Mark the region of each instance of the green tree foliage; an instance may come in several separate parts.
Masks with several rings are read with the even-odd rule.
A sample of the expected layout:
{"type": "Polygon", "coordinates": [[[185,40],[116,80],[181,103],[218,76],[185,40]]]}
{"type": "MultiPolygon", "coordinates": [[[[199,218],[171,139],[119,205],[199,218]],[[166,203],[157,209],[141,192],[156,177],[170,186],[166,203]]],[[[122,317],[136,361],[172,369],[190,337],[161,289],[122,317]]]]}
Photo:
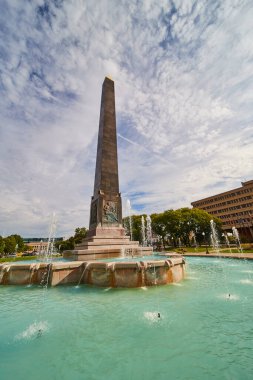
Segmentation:
{"type": "Polygon", "coordinates": [[[209,214],[203,210],[192,208],[194,209],[185,208],[181,208],[183,209],[177,210],[179,219],[179,233],[180,237],[185,245],[191,245],[190,237],[194,233],[196,240],[199,244],[203,243],[210,235],[211,231],[210,224],[210,219],[214,219],[217,225],[218,231],[221,226],[221,221],[209,214]]]}
{"type": "Polygon", "coordinates": [[[10,254],[15,252],[15,250],[17,243],[14,236],[9,236],[5,238],[4,239],[4,253],[6,254],[10,254]]]}
{"type": "Polygon", "coordinates": [[[74,249],[75,244],[74,239],[74,237],[72,236],[68,239],[63,241],[59,241],[55,242],[55,245],[57,249],[61,252],[65,251],[66,250],[70,250],[74,249]]]}
{"type": "Polygon", "coordinates": [[[81,243],[82,239],[86,237],[87,233],[87,229],[84,227],[80,227],[82,228],[77,228],[76,227],[74,236],[72,236],[68,239],[63,241],[59,241],[55,242],[55,245],[57,249],[61,252],[65,251],[66,250],[71,250],[75,248],[75,244],[77,244],[81,243]]]}
{"type": "Polygon", "coordinates": [[[18,252],[23,252],[24,250],[24,242],[21,236],[16,234],[12,234],[14,235],[10,235],[10,236],[15,238],[16,244],[17,246],[18,244],[17,251],[18,252]]]}
{"type": "MultiPolygon", "coordinates": [[[[199,244],[209,244],[211,230],[210,229],[210,220],[212,219],[215,221],[219,234],[221,234],[221,221],[204,211],[199,209],[182,208],[175,211],[171,209],[160,213],[151,214],[152,228],[153,233],[160,239],[163,246],[169,244],[177,246],[180,238],[182,244],[187,246],[195,243],[193,236],[195,235],[196,241],[199,244]]],[[[141,232],[141,215],[132,215],[132,224],[133,240],[138,240],[140,243],[142,239],[141,232]]],[[[129,218],[124,218],[123,221],[127,231],[127,234],[130,235],[129,230],[129,218]]]]}
{"type": "Polygon", "coordinates": [[[165,211],[164,213],[156,214],[152,214],[151,217],[152,226],[152,230],[155,234],[159,236],[162,242],[163,247],[165,247],[165,238],[167,234],[166,229],[166,218],[165,211]]]}
{"type": "Polygon", "coordinates": [[[4,239],[1,235],[0,238],[0,258],[4,253],[4,245],[5,247],[4,239]]]}
{"type": "Polygon", "coordinates": [[[7,255],[16,252],[23,252],[24,248],[24,244],[23,240],[21,236],[16,234],[14,234],[5,238],[1,237],[0,238],[0,255],[7,255]]]}
{"type": "Polygon", "coordinates": [[[82,239],[86,237],[87,233],[87,229],[84,227],[80,227],[82,228],[76,228],[75,231],[74,239],[75,243],[81,243],[82,239]]]}
{"type": "MultiPolygon", "coordinates": [[[[141,244],[142,242],[141,223],[141,219],[143,215],[145,219],[146,219],[146,214],[142,214],[142,215],[134,215],[131,216],[132,226],[132,240],[135,241],[139,241],[141,244]]],[[[124,219],[123,217],[123,225],[126,231],[126,233],[129,237],[130,235],[130,221],[129,217],[125,217],[124,219]]]]}

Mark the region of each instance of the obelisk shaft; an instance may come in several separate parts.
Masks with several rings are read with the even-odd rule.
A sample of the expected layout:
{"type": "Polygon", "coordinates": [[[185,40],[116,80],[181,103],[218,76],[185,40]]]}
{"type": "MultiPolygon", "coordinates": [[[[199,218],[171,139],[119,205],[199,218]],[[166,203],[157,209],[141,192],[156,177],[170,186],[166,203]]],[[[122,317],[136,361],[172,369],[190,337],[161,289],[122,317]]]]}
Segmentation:
{"type": "Polygon", "coordinates": [[[101,101],[100,116],[98,140],[97,151],[96,171],[95,176],[94,191],[93,196],[96,196],[100,190],[109,195],[110,194],[115,195],[119,193],[118,167],[117,148],[116,123],[115,101],[114,82],[106,77],[103,83],[101,101]]]}
{"type": "Polygon", "coordinates": [[[114,83],[111,79],[106,77],[103,83],[102,90],[99,127],[97,151],[96,169],[93,195],[91,203],[90,222],[89,234],[93,235],[97,227],[101,228],[102,227],[110,228],[121,227],[122,219],[122,212],[121,199],[119,191],[118,166],[117,149],[116,119],[114,83]]]}

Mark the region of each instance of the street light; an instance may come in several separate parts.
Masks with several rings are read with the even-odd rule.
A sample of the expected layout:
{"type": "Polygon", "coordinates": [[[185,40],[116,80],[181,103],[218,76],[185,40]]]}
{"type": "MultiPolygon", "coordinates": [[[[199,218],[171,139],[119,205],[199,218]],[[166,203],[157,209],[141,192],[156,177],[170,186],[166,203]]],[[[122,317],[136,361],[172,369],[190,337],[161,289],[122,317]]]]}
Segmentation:
{"type": "Polygon", "coordinates": [[[205,232],[202,232],[203,239],[206,244],[206,254],[209,254],[207,243],[207,241],[205,235],[206,235],[205,232]]]}

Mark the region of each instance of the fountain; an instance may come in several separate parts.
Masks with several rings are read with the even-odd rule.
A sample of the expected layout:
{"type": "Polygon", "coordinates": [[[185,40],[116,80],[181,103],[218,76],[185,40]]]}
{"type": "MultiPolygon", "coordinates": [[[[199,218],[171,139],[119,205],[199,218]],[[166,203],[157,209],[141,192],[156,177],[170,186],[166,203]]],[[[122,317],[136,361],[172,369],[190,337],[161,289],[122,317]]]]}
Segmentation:
{"type": "Polygon", "coordinates": [[[192,234],[192,236],[195,249],[199,246],[198,245],[196,239],[196,235],[194,231],[192,234]]]}
{"type": "Polygon", "coordinates": [[[145,226],[145,220],[143,215],[141,218],[141,230],[142,242],[142,246],[146,246],[147,245],[145,226]]]}
{"type": "Polygon", "coordinates": [[[151,219],[149,215],[148,215],[146,219],[147,227],[147,245],[152,246],[152,234],[151,219]]]}
{"type": "Polygon", "coordinates": [[[46,256],[46,260],[52,260],[52,256],[54,251],[54,245],[56,230],[57,222],[56,215],[57,214],[53,213],[49,230],[49,235],[47,245],[46,256]]]}
{"type": "Polygon", "coordinates": [[[31,286],[35,281],[34,277],[36,274],[39,268],[40,264],[34,263],[33,262],[30,266],[30,277],[28,286],[31,286]]]}
{"type": "Polygon", "coordinates": [[[233,235],[236,240],[238,248],[240,253],[243,254],[243,250],[241,244],[239,233],[236,227],[232,227],[232,231],[233,235]]]}
{"type": "Polygon", "coordinates": [[[226,243],[227,246],[230,252],[231,255],[232,253],[232,252],[230,244],[228,237],[229,236],[225,233],[221,235],[224,236],[226,243]]]}
{"type": "Polygon", "coordinates": [[[220,250],[220,243],[217,229],[216,224],[213,220],[210,221],[211,231],[211,240],[213,248],[214,249],[216,254],[221,262],[221,269],[222,269],[221,273],[224,279],[224,283],[226,288],[227,299],[230,299],[231,295],[231,291],[229,290],[228,283],[229,283],[228,276],[228,269],[222,257],[220,250]]]}
{"type": "Polygon", "coordinates": [[[11,267],[11,265],[5,264],[0,267],[0,284],[5,284],[7,283],[8,273],[11,267]]]}
{"type": "Polygon", "coordinates": [[[115,105],[114,82],[106,77],[103,84],[102,92],[95,175],[93,195],[91,199],[89,229],[87,236],[81,243],[75,245],[75,249],[63,252],[63,256],[70,262],[52,263],[52,254],[56,225],[56,217],[53,213],[49,234],[47,249],[42,262],[34,275],[34,268],[28,264],[16,265],[11,265],[8,272],[3,268],[4,274],[0,283],[5,284],[40,284],[45,287],[63,284],[74,284],[83,283],[97,286],[114,287],[141,287],[149,285],[154,285],[154,281],[150,278],[150,266],[156,268],[156,284],[164,284],[179,281],[184,278],[185,261],[182,257],[170,258],[153,257],[151,218],[147,216],[147,246],[140,246],[138,241],[133,241],[133,237],[131,213],[131,202],[127,200],[130,236],[126,236],[122,223],[122,211],[121,194],[119,190],[115,105]],[[149,261],[144,260],[142,256],[150,256],[149,261]]]}
{"type": "Polygon", "coordinates": [[[131,203],[129,199],[127,199],[126,206],[127,210],[128,220],[129,230],[130,238],[131,242],[133,240],[132,223],[132,214],[131,203]]]}
{"type": "MultiPolygon", "coordinates": [[[[52,263],[50,259],[54,237],[56,222],[52,220],[45,261],[38,264],[0,265],[0,284],[7,285],[41,284],[43,289],[20,286],[17,292],[14,287],[4,286],[1,290],[1,304],[0,323],[3,327],[1,332],[0,353],[2,362],[1,377],[5,379],[34,378],[34,377],[72,379],[84,378],[91,379],[109,378],[164,379],[168,377],[183,379],[223,378],[225,369],[227,378],[250,379],[253,369],[251,355],[252,350],[250,336],[252,321],[252,283],[245,281],[245,263],[232,267],[228,279],[219,274],[224,270],[224,261],[208,258],[190,258],[188,262],[188,277],[180,284],[185,275],[185,263],[182,257],[153,258],[151,249],[142,249],[122,232],[121,220],[120,193],[113,194],[113,200],[108,200],[104,189],[99,189],[92,199],[89,237],[72,252],[67,252],[75,261],[59,263],[52,263]],[[41,291],[45,292],[46,288],[47,292],[46,304],[43,311],[47,320],[34,323],[34,315],[41,312],[41,291]],[[140,258],[120,261],[121,252],[134,251],[140,258]],[[229,296],[229,303],[223,288],[229,285],[237,283],[237,292],[229,296]],[[110,288],[136,288],[118,292],[110,288]],[[67,288],[53,286],[61,284],[73,284],[67,288]],[[222,354],[216,354],[220,346],[222,354]],[[147,253],[146,258],[141,257],[142,253],[147,253]],[[95,285],[94,289],[84,285],[95,285]],[[172,286],[158,286],[172,283],[172,286]],[[238,351],[238,338],[241,343],[238,351]]],[[[213,247],[219,253],[219,239],[213,220],[211,224],[213,247]]],[[[148,242],[152,244],[151,220],[147,218],[148,242]]],[[[253,266],[250,262],[246,270],[253,272],[253,266]]]]}
{"type": "Polygon", "coordinates": [[[89,277],[92,282],[94,265],[98,261],[93,261],[80,279],[85,267],[81,262],[70,263],[81,266],[72,282],[73,286],[48,288],[44,305],[41,298],[44,290],[33,287],[2,286],[1,291],[1,305],[0,322],[2,326],[0,348],[2,366],[1,377],[5,380],[31,378],[37,373],[40,378],[78,379],[84,378],[91,379],[126,379],[131,378],[151,380],[155,378],[166,379],[169,373],[171,377],[181,380],[186,378],[200,380],[207,378],[220,379],[224,377],[224,368],[231,379],[250,379],[253,368],[251,356],[252,348],[250,335],[252,323],[252,282],[249,282],[246,271],[253,273],[253,262],[237,261],[234,267],[225,259],[191,257],[187,259],[187,275],[184,281],[174,283],[168,286],[159,286],[162,280],[166,283],[166,274],[162,266],[157,262],[154,267],[152,260],[142,265],[133,264],[128,268],[129,276],[124,276],[120,268],[120,263],[104,263],[100,270],[100,279],[105,287],[91,287],[84,285],[89,277]],[[140,284],[136,288],[120,290],[111,289],[109,278],[123,286],[135,282],[140,284]],[[221,274],[225,265],[229,265],[229,275],[226,279],[221,274]],[[227,287],[235,286],[228,299],[227,287]],[[19,353],[13,362],[13,352],[19,353]],[[42,336],[38,339],[39,330],[42,330],[42,336]],[[222,349],[222,356],[216,353],[222,349]],[[194,365],[201,360],[201,366],[194,365]],[[238,351],[238,339],[241,344],[238,351]]]}
{"type": "Polygon", "coordinates": [[[211,233],[211,240],[213,248],[214,249],[216,254],[219,255],[220,255],[220,244],[217,230],[215,222],[212,220],[210,221],[211,233]]]}

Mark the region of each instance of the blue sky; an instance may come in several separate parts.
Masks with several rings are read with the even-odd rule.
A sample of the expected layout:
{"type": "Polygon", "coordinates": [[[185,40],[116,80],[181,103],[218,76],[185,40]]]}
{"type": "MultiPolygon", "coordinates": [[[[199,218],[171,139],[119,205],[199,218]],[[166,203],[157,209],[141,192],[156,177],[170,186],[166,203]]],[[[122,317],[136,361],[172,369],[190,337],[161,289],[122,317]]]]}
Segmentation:
{"type": "Polygon", "coordinates": [[[240,186],[240,181],[253,179],[253,27],[253,1],[240,0],[178,1],[60,0],[0,1],[0,108],[0,187],[1,191],[0,210],[0,234],[18,233],[24,236],[46,236],[51,213],[56,211],[58,219],[58,235],[69,236],[77,226],[88,226],[90,199],[93,189],[101,88],[104,77],[109,74],[115,82],[117,118],[120,188],[124,199],[130,198],[134,211],[151,213],[190,205],[192,201],[240,186]]]}

